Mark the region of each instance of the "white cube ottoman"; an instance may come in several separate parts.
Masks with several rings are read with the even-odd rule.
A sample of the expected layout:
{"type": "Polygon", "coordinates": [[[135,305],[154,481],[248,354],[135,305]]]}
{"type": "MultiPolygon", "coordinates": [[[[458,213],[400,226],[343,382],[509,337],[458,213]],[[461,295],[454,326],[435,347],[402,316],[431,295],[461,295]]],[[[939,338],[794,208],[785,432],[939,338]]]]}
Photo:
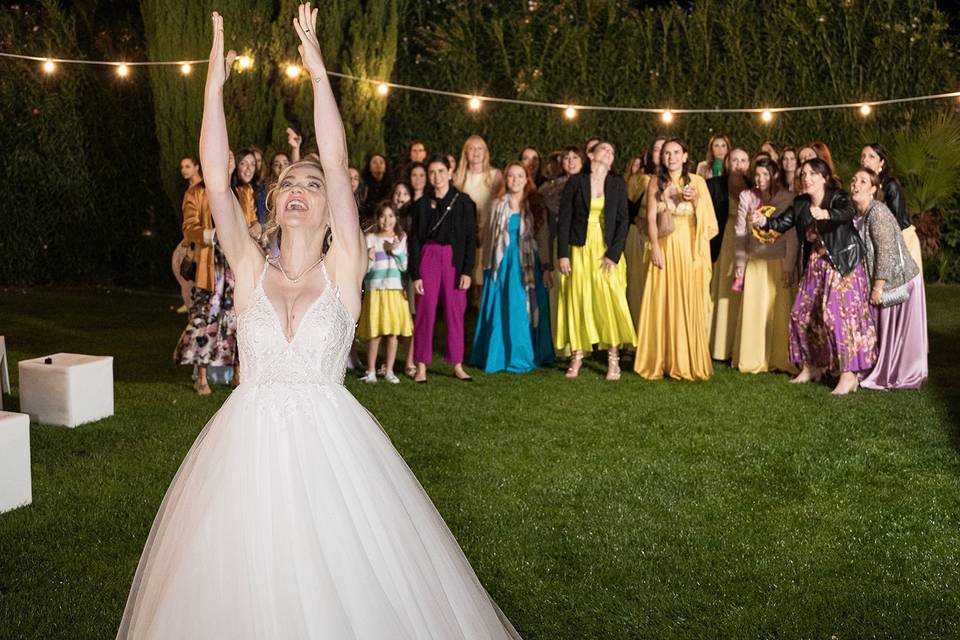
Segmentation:
{"type": "Polygon", "coordinates": [[[32,489],[29,440],[29,416],[25,414],[0,411],[0,513],[32,503],[32,489]]]}
{"type": "Polygon", "coordinates": [[[30,415],[30,419],[35,422],[71,427],[114,415],[113,360],[112,356],[95,356],[65,353],[51,355],[19,362],[19,388],[21,411],[30,415]],[[49,359],[51,364],[44,363],[49,359]]]}

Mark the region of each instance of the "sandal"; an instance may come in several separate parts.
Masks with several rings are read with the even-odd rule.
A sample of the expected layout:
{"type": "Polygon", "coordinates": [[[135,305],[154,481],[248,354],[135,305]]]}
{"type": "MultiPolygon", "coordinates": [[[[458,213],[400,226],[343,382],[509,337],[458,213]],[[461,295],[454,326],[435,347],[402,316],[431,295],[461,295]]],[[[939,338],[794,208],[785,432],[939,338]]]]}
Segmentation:
{"type": "Polygon", "coordinates": [[[203,396],[211,395],[212,391],[206,379],[202,379],[198,378],[194,383],[193,387],[198,395],[203,396]]]}
{"type": "Polygon", "coordinates": [[[608,353],[608,368],[606,376],[606,381],[618,381],[621,377],[621,370],[619,364],[620,359],[619,354],[608,353]]]}
{"type": "Polygon", "coordinates": [[[583,361],[583,351],[576,351],[571,355],[570,364],[565,374],[566,379],[573,379],[577,378],[583,361]]]}

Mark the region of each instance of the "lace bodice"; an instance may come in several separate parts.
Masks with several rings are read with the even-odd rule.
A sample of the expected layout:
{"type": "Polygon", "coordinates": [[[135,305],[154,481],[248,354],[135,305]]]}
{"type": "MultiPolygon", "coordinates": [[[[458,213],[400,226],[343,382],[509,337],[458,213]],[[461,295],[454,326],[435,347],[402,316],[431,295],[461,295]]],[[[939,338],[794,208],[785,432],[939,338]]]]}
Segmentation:
{"type": "Polygon", "coordinates": [[[355,322],[340,300],[338,288],[329,280],[324,264],[320,267],[326,281],[324,290],[305,312],[292,339],[286,338],[278,315],[263,289],[263,279],[267,266],[266,262],[249,306],[238,318],[238,337],[242,384],[343,384],[347,356],[354,337],[355,322]]]}

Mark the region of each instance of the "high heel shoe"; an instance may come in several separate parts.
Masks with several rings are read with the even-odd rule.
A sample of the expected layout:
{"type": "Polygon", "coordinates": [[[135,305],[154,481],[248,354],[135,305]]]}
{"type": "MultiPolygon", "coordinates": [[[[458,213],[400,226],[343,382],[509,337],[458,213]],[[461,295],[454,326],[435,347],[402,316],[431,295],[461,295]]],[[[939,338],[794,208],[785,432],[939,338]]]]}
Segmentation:
{"type": "Polygon", "coordinates": [[[608,368],[606,376],[606,381],[618,381],[621,377],[621,370],[619,365],[620,359],[619,354],[608,353],[608,368]]]}
{"type": "Polygon", "coordinates": [[[572,379],[577,378],[583,361],[583,352],[577,351],[572,354],[569,366],[565,374],[566,379],[572,379]]]}
{"type": "Polygon", "coordinates": [[[800,373],[789,381],[791,384],[801,384],[809,382],[818,382],[821,380],[823,373],[823,369],[810,367],[805,367],[800,373]]]}

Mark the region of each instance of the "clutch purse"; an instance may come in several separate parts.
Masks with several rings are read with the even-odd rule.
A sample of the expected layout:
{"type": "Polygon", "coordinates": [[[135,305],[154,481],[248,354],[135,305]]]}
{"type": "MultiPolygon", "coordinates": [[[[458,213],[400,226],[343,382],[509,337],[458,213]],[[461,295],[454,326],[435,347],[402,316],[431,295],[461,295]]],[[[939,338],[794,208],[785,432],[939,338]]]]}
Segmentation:
{"type": "MultiPolygon", "coordinates": [[[[753,226],[752,231],[753,237],[763,244],[771,244],[781,237],[781,233],[773,230],[763,229],[753,226]]],[[[769,205],[765,205],[758,208],[757,212],[761,214],[768,219],[773,216],[776,211],[776,207],[769,205]]]]}
{"type": "Polygon", "coordinates": [[[663,238],[671,234],[675,229],[675,225],[672,213],[669,206],[663,205],[665,206],[658,206],[656,220],[657,232],[658,238],[663,238]]]}
{"type": "MultiPolygon", "coordinates": [[[[881,294],[881,299],[880,306],[884,308],[900,305],[908,299],[909,295],[907,288],[907,282],[895,287],[889,288],[885,287],[881,294]]],[[[897,240],[898,251],[901,267],[901,273],[903,272],[904,264],[903,256],[899,238],[897,240]]]]}

